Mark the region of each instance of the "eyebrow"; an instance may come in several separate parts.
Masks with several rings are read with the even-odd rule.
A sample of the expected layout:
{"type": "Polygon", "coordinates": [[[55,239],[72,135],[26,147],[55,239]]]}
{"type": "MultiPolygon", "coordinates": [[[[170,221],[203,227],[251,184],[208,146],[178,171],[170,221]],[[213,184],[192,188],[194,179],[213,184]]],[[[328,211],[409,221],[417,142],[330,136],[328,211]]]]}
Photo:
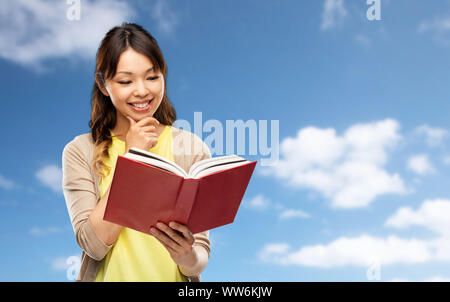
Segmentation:
{"type": "MultiPolygon", "coordinates": [[[[119,73],[132,74],[134,73],[127,71],[118,71],[117,74],[119,73]]],[[[154,66],[150,68],[145,71],[145,73],[147,73],[154,69],[154,66]]]]}

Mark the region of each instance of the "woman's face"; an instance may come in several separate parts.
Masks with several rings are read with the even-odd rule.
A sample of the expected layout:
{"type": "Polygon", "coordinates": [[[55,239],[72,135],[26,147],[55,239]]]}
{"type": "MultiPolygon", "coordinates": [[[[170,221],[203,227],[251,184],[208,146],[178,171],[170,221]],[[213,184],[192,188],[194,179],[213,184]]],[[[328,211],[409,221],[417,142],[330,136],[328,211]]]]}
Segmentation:
{"type": "Polygon", "coordinates": [[[117,112],[117,118],[118,122],[128,122],[126,115],[138,121],[145,117],[153,116],[161,103],[164,93],[164,78],[162,73],[153,69],[153,64],[150,59],[129,47],[120,56],[115,76],[105,81],[105,87],[106,91],[102,90],[105,95],[109,96],[117,112]]]}

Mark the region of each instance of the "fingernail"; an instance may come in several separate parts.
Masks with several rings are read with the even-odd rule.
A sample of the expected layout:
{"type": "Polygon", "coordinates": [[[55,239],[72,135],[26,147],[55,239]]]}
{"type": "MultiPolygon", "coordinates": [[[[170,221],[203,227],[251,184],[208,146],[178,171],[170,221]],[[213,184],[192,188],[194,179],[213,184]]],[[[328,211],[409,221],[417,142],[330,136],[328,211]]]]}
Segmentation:
{"type": "Polygon", "coordinates": [[[155,229],[153,227],[149,230],[153,233],[155,233],[155,229]]]}

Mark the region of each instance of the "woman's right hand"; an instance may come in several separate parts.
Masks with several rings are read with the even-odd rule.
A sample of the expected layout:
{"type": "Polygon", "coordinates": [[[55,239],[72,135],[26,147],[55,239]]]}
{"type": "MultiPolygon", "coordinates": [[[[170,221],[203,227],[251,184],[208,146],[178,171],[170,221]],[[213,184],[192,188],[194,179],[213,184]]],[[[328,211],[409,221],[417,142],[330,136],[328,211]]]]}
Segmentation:
{"type": "Polygon", "coordinates": [[[141,149],[147,151],[153,147],[157,143],[159,134],[158,135],[156,126],[160,124],[158,120],[153,117],[146,117],[137,122],[132,118],[130,116],[126,116],[130,123],[128,131],[125,138],[126,148],[125,153],[129,152],[129,149],[133,147],[141,149]]]}

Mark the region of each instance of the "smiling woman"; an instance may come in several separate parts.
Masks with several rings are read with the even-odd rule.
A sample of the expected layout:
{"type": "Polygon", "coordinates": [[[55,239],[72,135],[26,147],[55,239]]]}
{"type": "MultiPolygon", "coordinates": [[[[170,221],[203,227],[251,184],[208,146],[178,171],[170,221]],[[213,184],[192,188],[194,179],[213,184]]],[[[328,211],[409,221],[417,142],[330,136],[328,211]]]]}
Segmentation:
{"type": "MultiPolygon", "coordinates": [[[[200,274],[205,268],[209,258],[210,246],[208,231],[194,234],[184,225],[174,222],[168,224],[160,223],[152,230],[153,236],[114,224],[103,220],[116,162],[119,155],[124,155],[132,147],[156,153],[178,164],[187,171],[195,162],[211,157],[210,151],[199,137],[187,131],[178,129],[172,126],[176,118],[175,110],[169,102],[165,85],[167,68],[160,49],[155,39],[139,25],[126,23],[111,29],[103,39],[97,52],[95,78],[91,101],[92,111],[89,125],[91,129],[90,133],[80,135],[65,146],[63,153],[63,191],[77,242],[83,250],[81,268],[77,281],[199,281],[200,274]]],[[[142,196],[151,202],[151,196],[142,196]]]]}
{"type": "MultiPolygon", "coordinates": [[[[148,57],[139,53],[132,48],[128,48],[120,55],[116,75],[111,79],[104,80],[104,85],[99,86],[99,88],[105,96],[110,98],[112,103],[116,109],[117,122],[113,130],[117,137],[124,139],[125,137],[123,133],[127,132],[129,122],[125,116],[129,116],[135,120],[139,120],[146,116],[153,116],[163,100],[165,92],[165,83],[164,76],[161,71],[157,71],[148,57]]],[[[162,133],[164,125],[157,126],[157,133],[162,133]]],[[[175,115],[174,110],[172,110],[174,116],[175,115]]],[[[167,96],[166,101],[168,104],[167,96]]]]}

